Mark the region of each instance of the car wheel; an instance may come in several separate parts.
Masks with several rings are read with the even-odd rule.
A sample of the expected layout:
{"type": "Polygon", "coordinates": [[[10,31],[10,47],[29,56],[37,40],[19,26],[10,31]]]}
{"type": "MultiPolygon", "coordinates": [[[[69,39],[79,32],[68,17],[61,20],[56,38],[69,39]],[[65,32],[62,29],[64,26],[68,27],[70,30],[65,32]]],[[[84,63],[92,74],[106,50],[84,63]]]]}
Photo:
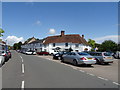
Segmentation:
{"type": "Polygon", "coordinates": [[[91,67],[91,64],[87,64],[88,67],[91,67]]]}
{"type": "Polygon", "coordinates": [[[100,61],[100,64],[103,65],[105,63],[102,61],[100,61]]]}
{"type": "Polygon", "coordinates": [[[96,64],[100,64],[100,60],[96,58],[96,64]]]}
{"type": "Polygon", "coordinates": [[[110,63],[106,62],[103,64],[107,65],[110,63]]]}
{"type": "Polygon", "coordinates": [[[61,60],[61,57],[58,57],[58,60],[61,60]]]}
{"type": "Polygon", "coordinates": [[[64,62],[64,59],[62,57],[61,62],[65,63],[64,62]]]}
{"type": "Polygon", "coordinates": [[[73,60],[73,65],[75,66],[79,65],[78,64],[76,60],[73,60]]]}

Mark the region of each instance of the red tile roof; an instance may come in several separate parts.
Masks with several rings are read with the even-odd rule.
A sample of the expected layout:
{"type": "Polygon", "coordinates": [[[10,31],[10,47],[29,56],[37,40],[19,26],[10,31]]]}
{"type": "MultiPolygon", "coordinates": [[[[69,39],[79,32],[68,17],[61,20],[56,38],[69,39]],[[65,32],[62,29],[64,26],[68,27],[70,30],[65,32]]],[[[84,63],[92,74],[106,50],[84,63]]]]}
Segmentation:
{"type": "Polygon", "coordinates": [[[71,35],[66,35],[60,36],[62,35],[54,36],[50,36],[46,38],[44,44],[55,43],[77,43],[87,45],[89,45],[87,41],[78,34],[69,34],[71,35]]]}
{"type": "Polygon", "coordinates": [[[3,44],[6,44],[6,42],[2,41],[3,44]]]}

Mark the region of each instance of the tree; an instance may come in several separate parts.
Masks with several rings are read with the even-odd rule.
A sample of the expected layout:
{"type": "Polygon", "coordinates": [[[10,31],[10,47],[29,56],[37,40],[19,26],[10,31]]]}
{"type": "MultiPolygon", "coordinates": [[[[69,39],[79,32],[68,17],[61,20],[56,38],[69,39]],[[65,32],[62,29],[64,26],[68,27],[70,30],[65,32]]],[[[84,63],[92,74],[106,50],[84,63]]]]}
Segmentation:
{"type": "Polygon", "coordinates": [[[17,50],[18,48],[18,46],[16,42],[13,46],[14,50],[17,50]]]}
{"type": "Polygon", "coordinates": [[[18,49],[21,49],[22,42],[19,42],[18,45],[18,49]]]}
{"type": "Polygon", "coordinates": [[[120,44],[118,44],[117,51],[120,51],[120,44]]]}
{"type": "Polygon", "coordinates": [[[113,52],[117,51],[117,45],[118,47],[117,43],[113,42],[115,41],[109,40],[105,40],[101,45],[100,47],[101,51],[111,51],[113,52]]]}
{"type": "Polygon", "coordinates": [[[1,33],[4,33],[4,30],[0,28],[0,37],[4,35],[1,33]]]}
{"type": "Polygon", "coordinates": [[[20,43],[15,43],[13,46],[14,50],[21,49],[22,42],[18,42],[20,43]]]}
{"type": "Polygon", "coordinates": [[[95,40],[90,39],[89,38],[88,43],[92,48],[93,51],[95,47],[95,40]]]}

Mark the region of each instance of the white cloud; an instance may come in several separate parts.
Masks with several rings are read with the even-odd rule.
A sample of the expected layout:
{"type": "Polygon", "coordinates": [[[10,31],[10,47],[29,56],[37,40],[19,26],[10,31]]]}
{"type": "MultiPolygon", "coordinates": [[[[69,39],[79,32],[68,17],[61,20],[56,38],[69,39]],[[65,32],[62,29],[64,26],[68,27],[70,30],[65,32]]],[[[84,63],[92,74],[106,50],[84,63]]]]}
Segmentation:
{"type": "Polygon", "coordinates": [[[21,41],[22,42],[24,42],[24,38],[22,37],[10,36],[9,36],[4,40],[7,40],[7,44],[10,45],[14,45],[12,44],[17,43],[21,41]]]}
{"type": "Polygon", "coordinates": [[[42,23],[38,20],[36,23],[38,25],[42,23]]]}
{"type": "Polygon", "coordinates": [[[105,36],[93,39],[98,43],[101,43],[106,40],[111,40],[117,43],[120,42],[120,35],[107,35],[109,36],[105,36]]]}
{"type": "Polygon", "coordinates": [[[36,25],[41,25],[41,21],[39,20],[38,20],[33,24],[36,25]]]}
{"type": "Polygon", "coordinates": [[[56,30],[54,29],[49,29],[49,34],[53,34],[52,35],[56,33],[56,30]]]}

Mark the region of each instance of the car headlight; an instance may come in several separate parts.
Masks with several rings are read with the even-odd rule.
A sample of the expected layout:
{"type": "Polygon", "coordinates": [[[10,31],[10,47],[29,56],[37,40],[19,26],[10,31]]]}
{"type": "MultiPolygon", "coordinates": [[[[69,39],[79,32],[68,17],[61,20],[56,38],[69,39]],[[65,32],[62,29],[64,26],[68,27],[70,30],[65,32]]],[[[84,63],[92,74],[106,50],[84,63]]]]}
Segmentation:
{"type": "Polygon", "coordinates": [[[60,56],[58,54],[54,56],[60,56]]]}

